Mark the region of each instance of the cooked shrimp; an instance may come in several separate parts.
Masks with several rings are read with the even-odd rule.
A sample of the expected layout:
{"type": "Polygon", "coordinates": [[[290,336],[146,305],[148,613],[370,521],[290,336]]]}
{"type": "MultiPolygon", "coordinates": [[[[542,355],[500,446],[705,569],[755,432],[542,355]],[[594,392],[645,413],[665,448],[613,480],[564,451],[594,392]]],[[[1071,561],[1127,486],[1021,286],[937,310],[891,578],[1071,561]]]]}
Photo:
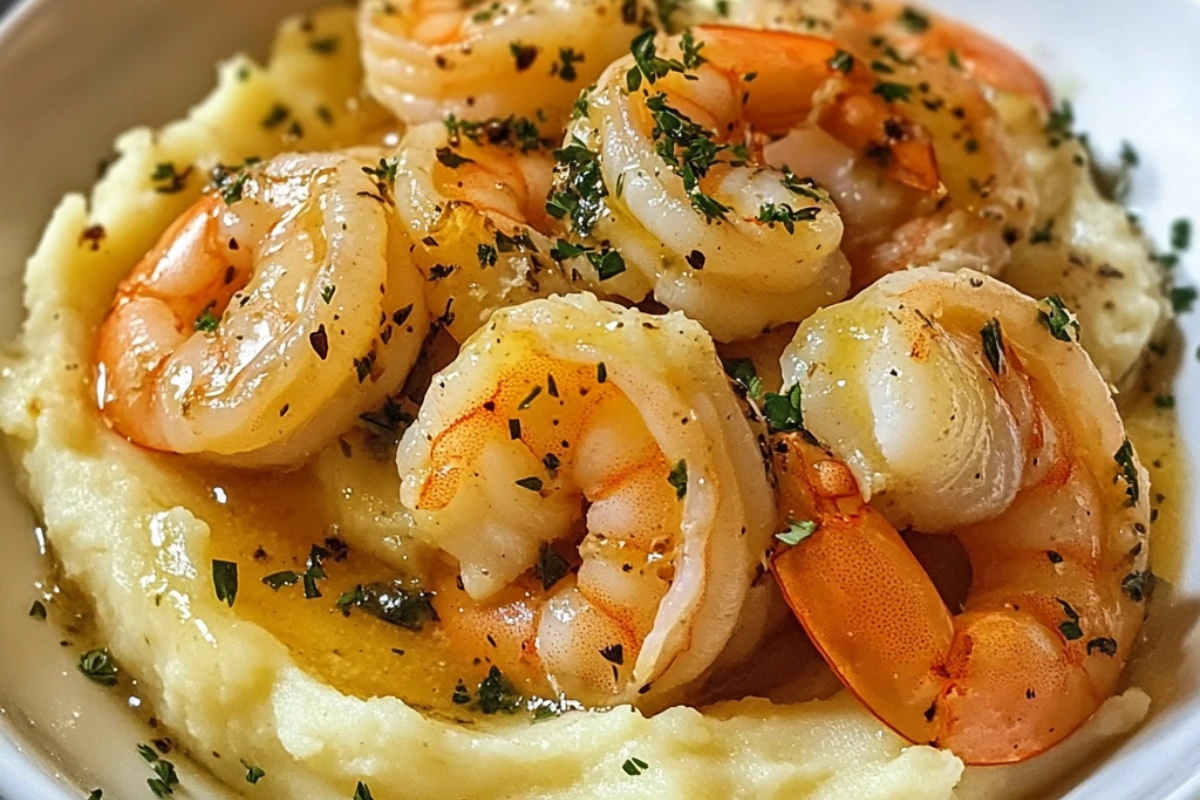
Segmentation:
{"type": "Polygon", "coordinates": [[[705,674],[731,638],[770,541],[775,511],[760,422],[752,410],[741,406],[723,374],[708,334],[681,315],[652,316],[577,294],[500,310],[464,346],[458,359],[436,378],[414,426],[404,435],[398,456],[402,502],[416,517],[415,535],[456,559],[461,589],[440,592],[437,609],[448,634],[512,676],[589,705],[658,704],[705,674]]]}
{"type": "Polygon", "coordinates": [[[704,25],[689,33],[656,42],[648,32],[634,42],[632,55],[613,64],[581,104],[582,113],[568,128],[550,211],[569,220],[574,233],[610,242],[639,274],[631,286],[605,289],[636,300],[653,290],[655,299],[702,322],[721,341],[751,337],[776,324],[801,319],[820,306],[840,299],[849,289],[849,267],[842,253],[843,219],[829,195],[808,177],[808,155],[796,159],[800,169],[772,168],[767,162],[792,166],[772,157],[768,141],[798,129],[812,129],[857,160],[871,160],[875,171],[929,205],[936,205],[942,190],[933,148],[923,127],[911,121],[907,105],[880,91],[878,76],[831,41],[813,36],[704,25]]]}
{"type": "Polygon", "coordinates": [[[1106,384],[1079,345],[1070,313],[1054,302],[1040,304],[977,272],[947,274],[925,269],[889,276],[851,301],[820,312],[803,325],[784,359],[785,380],[798,387],[806,431],[782,435],[775,445],[783,510],[812,534],[776,555],[772,569],[790,605],[841,680],[884,722],[911,740],[951,749],[970,764],[1007,763],[1033,756],[1067,737],[1112,694],[1141,627],[1147,572],[1148,479],[1127,438],[1106,384]],[[896,530],[957,535],[970,559],[972,582],[961,614],[950,611],[896,530]]]}
{"type": "Polygon", "coordinates": [[[292,465],[317,451],[401,384],[417,355],[428,324],[419,276],[408,253],[408,240],[377,184],[377,174],[365,174],[378,152],[351,155],[287,155],[227,176],[224,187],[208,194],[184,213],[119,286],[112,308],[99,330],[95,356],[98,403],[107,422],[119,433],[145,447],[259,467],[292,465]]]}
{"type": "Polygon", "coordinates": [[[415,261],[425,277],[427,304],[460,343],[484,323],[495,309],[574,289],[567,270],[575,259],[553,258],[556,251],[545,207],[555,162],[544,149],[531,122],[511,119],[476,125],[452,121],[449,126],[433,122],[409,130],[397,154],[397,209],[413,240],[415,261]]]}
{"type": "Polygon", "coordinates": [[[854,287],[862,288],[885,274],[912,266],[935,266],[944,271],[967,267],[993,274],[1002,272],[1010,261],[1012,247],[1031,232],[1036,210],[1036,196],[1028,170],[987,90],[968,73],[943,59],[908,57],[888,38],[870,33],[873,29],[836,27],[845,58],[874,74],[874,91],[893,99],[895,108],[927,135],[934,151],[941,191],[933,192],[888,178],[894,155],[886,150],[865,151],[849,147],[830,131],[807,126],[767,148],[767,159],[813,178],[830,192],[847,226],[843,248],[854,268],[854,287]]]}
{"type": "Polygon", "coordinates": [[[594,81],[607,64],[625,52],[650,12],[637,0],[485,0],[479,4],[462,0],[365,0],[360,8],[360,29],[367,88],[375,98],[407,124],[436,121],[452,113],[460,118],[481,119],[514,115],[543,120],[549,131],[564,121],[581,89],[594,81]]]}

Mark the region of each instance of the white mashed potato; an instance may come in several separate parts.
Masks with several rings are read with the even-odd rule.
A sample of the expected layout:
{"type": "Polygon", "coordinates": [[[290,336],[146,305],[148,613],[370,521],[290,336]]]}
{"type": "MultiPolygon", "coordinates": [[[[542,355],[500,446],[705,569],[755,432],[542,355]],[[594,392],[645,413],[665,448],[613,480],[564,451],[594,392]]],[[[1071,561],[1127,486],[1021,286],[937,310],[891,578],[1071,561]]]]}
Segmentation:
{"type": "MultiPolygon", "coordinates": [[[[125,671],[138,677],[158,716],[198,762],[235,786],[245,787],[242,759],[264,768],[263,797],[349,798],[360,779],[380,798],[504,797],[919,798],[987,797],[1044,785],[1138,723],[1147,711],[1147,697],[1136,689],[1110,701],[1087,727],[1051,755],[1017,767],[969,770],[951,753],[908,744],[884,728],[845,691],[828,700],[781,705],[755,698],[700,710],[679,706],[649,719],[626,707],[603,713],[574,713],[536,724],[472,727],[431,719],[392,696],[357,698],[300,666],[292,649],[215,598],[209,566],[213,518],[205,519],[209,486],[174,459],[140,450],[109,431],[95,409],[91,371],[93,332],[105,313],[116,285],[174,217],[199,195],[209,168],[293,149],[329,148],[370,139],[384,119],[359,93],[361,84],[351,11],[342,9],[313,16],[311,33],[294,21],[283,26],[270,67],[262,69],[240,58],[221,67],[219,87],[185,119],[158,132],[137,129],[118,140],[120,157],[90,197],[69,195],[58,208],[28,269],[24,352],[6,368],[0,396],[0,421],[67,577],[85,590],[95,608],[98,634],[125,671]],[[195,167],[181,193],[159,194],[150,178],[157,164],[195,167]],[[338,36],[342,45],[333,53],[317,53],[308,45],[312,36],[338,36]],[[641,775],[631,776],[621,766],[632,757],[649,765],[641,775]],[[105,231],[95,248],[82,234],[97,224],[105,231]]],[[[1142,333],[1088,326],[1111,348],[1113,371],[1132,359],[1142,333]]],[[[391,523],[378,492],[346,513],[364,515],[385,531],[391,523]]]]}

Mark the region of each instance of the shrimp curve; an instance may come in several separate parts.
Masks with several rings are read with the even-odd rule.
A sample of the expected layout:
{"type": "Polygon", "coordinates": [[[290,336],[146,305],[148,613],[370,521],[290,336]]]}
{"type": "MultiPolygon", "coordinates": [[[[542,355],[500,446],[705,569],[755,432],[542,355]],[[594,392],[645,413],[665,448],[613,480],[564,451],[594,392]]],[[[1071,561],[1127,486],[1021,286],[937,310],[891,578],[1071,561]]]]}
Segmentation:
{"type": "Polygon", "coordinates": [[[499,311],[465,344],[456,362],[436,377],[415,425],[406,432],[398,452],[402,503],[416,518],[414,534],[457,561],[458,588],[438,588],[437,610],[447,634],[511,676],[588,705],[662,705],[705,674],[735,633],[753,582],[761,575],[776,517],[762,421],[730,388],[706,331],[681,315],[653,316],[578,294],[535,301],[499,311]]]}
{"type": "Polygon", "coordinates": [[[783,361],[786,382],[798,386],[805,430],[780,435],[775,444],[782,506],[810,535],[776,554],[771,568],[790,606],[839,677],[882,721],[910,740],[950,749],[970,764],[1000,764],[1026,759],[1064,740],[1113,693],[1141,626],[1148,576],[1148,478],[1127,438],[1106,384],[1080,346],[1070,317],[1053,304],[1039,304],[997,281],[969,271],[950,274],[921,269],[890,276],[846,303],[824,310],[803,324],[783,361]],[[953,614],[896,531],[957,535],[969,557],[973,578],[962,612],[953,614]]]}
{"type": "Polygon", "coordinates": [[[428,325],[420,278],[408,252],[408,240],[379,184],[378,151],[349,154],[286,155],[224,174],[222,186],[208,193],[179,217],[119,286],[112,307],[98,330],[95,357],[98,404],[108,425],[135,443],[159,451],[198,455],[250,467],[292,466],[318,451],[401,384],[417,356],[428,325]]]}

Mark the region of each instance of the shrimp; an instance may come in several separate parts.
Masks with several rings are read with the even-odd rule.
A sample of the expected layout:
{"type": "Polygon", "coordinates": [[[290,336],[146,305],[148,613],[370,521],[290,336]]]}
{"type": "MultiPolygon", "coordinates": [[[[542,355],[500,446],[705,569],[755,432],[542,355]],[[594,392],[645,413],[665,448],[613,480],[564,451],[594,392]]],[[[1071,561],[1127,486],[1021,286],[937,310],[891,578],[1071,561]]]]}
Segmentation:
{"type": "Polygon", "coordinates": [[[783,360],[785,378],[796,390],[805,430],[780,435],[775,443],[782,509],[798,525],[798,543],[777,553],[771,568],[788,602],[838,676],[881,720],[912,741],[948,748],[971,764],[1019,762],[1064,740],[1112,694],[1138,635],[1148,583],[1148,483],[1104,381],[1078,343],[1073,317],[1054,300],[1040,304],[991,278],[965,270],[953,275],[920,268],[888,277],[847,303],[824,310],[803,324],[783,360]],[[961,614],[950,611],[896,530],[957,535],[971,563],[971,584],[961,614]]]}
{"type": "Polygon", "coordinates": [[[943,58],[911,57],[871,27],[834,24],[833,30],[847,60],[869,66],[875,77],[875,91],[895,100],[894,105],[930,138],[941,188],[936,193],[888,178],[888,168],[894,156],[884,151],[867,152],[849,147],[829,131],[808,126],[796,130],[765,150],[768,161],[812,177],[830,193],[846,224],[843,249],[854,268],[854,289],[861,289],[886,274],[912,266],[934,266],[947,272],[965,267],[998,275],[1011,263],[1013,246],[1032,233],[1038,199],[1026,164],[988,90],[967,71],[943,58]]]}
{"type": "Polygon", "coordinates": [[[441,323],[460,343],[484,323],[495,309],[556,293],[565,294],[575,290],[568,270],[575,259],[553,258],[558,253],[550,236],[551,221],[544,210],[555,163],[530,124],[515,120],[496,120],[483,123],[430,123],[410,129],[401,144],[397,158],[396,207],[414,242],[414,258],[426,280],[426,296],[430,309],[441,314],[441,323]]]}
{"type": "Polygon", "coordinates": [[[681,315],[652,316],[579,293],[502,309],[465,344],[457,360],[436,378],[414,426],[405,433],[398,454],[402,504],[415,515],[414,535],[455,559],[458,588],[440,588],[435,607],[446,631],[462,648],[479,653],[509,676],[589,706],[662,704],[704,675],[734,635],[751,586],[761,574],[776,518],[761,419],[738,399],[724,375],[707,332],[681,315]]]}
{"type": "Polygon", "coordinates": [[[460,118],[483,119],[513,115],[542,120],[548,130],[554,129],[566,118],[581,88],[593,82],[607,64],[624,52],[652,12],[636,0],[489,0],[479,3],[451,0],[366,0],[360,7],[360,30],[367,88],[372,95],[406,124],[436,121],[452,113],[460,118]]]}
{"type": "Polygon", "coordinates": [[[853,152],[886,154],[888,177],[920,194],[936,194],[941,186],[932,148],[924,131],[876,90],[877,81],[864,62],[847,61],[833,42],[816,37],[709,25],[656,43],[649,31],[634,42],[632,55],[612,64],[581,105],[584,112],[569,126],[549,210],[569,220],[575,234],[610,242],[637,271],[639,285],[616,292],[635,300],[652,291],[656,300],[701,321],[719,341],[750,338],[780,323],[802,319],[820,306],[843,298],[850,287],[850,266],[841,251],[844,223],[831,197],[802,172],[769,166],[764,145],[799,127],[816,127],[853,152]]]}
{"type": "Polygon", "coordinates": [[[318,451],[401,384],[418,354],[428,323],[419,275],[408,253],[408,240],[394,216],[371,160],[380,154],[366,150],[355,154],[287,155],[225,175],[223,186],[207,194],[180,216],[119,286],[112,306],[98,332],[95,354],[97,401],[109,426],[135,443],[154,450],[197,455],[246,467],[292,466],[318,451]]]}

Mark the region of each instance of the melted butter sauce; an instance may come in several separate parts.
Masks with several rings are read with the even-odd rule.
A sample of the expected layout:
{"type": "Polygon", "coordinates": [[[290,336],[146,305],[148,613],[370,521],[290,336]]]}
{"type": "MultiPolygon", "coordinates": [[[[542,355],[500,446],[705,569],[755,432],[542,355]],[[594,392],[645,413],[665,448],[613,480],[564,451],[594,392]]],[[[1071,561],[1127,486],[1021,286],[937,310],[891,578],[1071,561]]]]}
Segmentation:
{"type": "Polygon", "coordinates": [[[434,624],[426,623],[419,632],[395,626],[353,608],[347,617],[335,605],[342,594],[361,584],[406,577],[378,559],[351,546],[343,560],[323,559],[328,579],[316,581],[321,598],[306,599],[302,582],[274,590],[262,582],[263,577],[286,570],[304,574],[312,545],[326,546],[326,539],[339,531],[312,469],[286,474],[252,474],[216,469],[202,474],[211,494],[205,508],[196,510],[211,526],[210,557],[239,563],[239,593],[233,610],[247,620],[262,626],[286,646],[301,667],[342,692],[358,697],[395,696],[422,710],[461,717],[465,716],[450,700],[458,680],[480,672],[470,656],[456,652],[434,624]]]}

